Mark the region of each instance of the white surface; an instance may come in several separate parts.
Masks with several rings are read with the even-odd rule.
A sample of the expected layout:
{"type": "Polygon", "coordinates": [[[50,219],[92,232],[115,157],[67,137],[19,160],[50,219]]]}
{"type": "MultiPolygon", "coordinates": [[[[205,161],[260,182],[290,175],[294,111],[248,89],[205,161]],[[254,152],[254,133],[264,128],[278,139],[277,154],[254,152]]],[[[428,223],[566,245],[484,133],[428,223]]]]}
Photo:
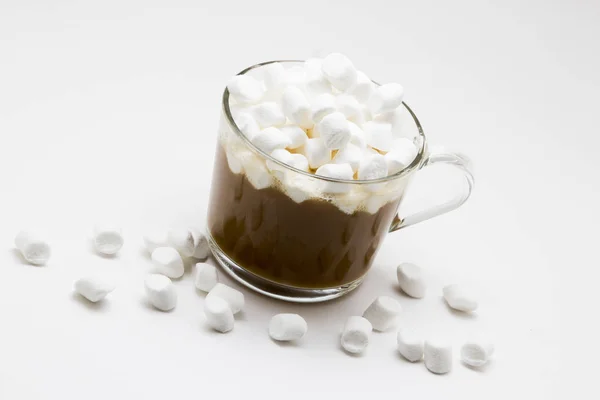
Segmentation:
{"type": "MultiPolygon", "coordinates": [[[[598,304],[592,291],[597,281],[589,277],[597,267],[597,230],[585,231],[598,224],[598,94],[600,86],[598,3],[591,1],[380,1],[305,1],[300,8],[277,1],[115,1],[93,2],[1,1],[0,6],[0,267],[0,399],[91,399],[122,398],[164,399],[193,398],[226,387],[227,395],[261,393],[265,399],[284,392],[288,396],[391,393],[396,398],[460,399],[563,398],[584,389],[571,383],[573,379],[593,380],[591,349],[561,351],[561,339],[575,347],[596,335],[584,321],[585,304],[598,304]],[[474,160],[477,182],[473,197],[462,210],[388,236],[364,285],[348,297],[322,305],[294,305],[273,301],[245,290],[247,308],[230,334],[213,333],[203,322],[203,295],[195,291],[190,271],[176,284],[180,301],[173,313],[160,313],[145,304],[143,278],[152,266],[140,236],[147,229],[201,225],[205,214],[222,89],[231,75],[258,61],[322,55],[339,50],[377,80],[401,82],[432,143],[463,151],[474,160]],[[396,349],[396,332],[375,333],[363,357],[350,357],[339,349],[339,334],[348,316],[360,314],[377,295],[393,295],[403,306],[402,324],[426,336],[443,333],[454,343],[455,355],[470,332],[484,330],[495,334],[496,356],[483,373],[455,363],[452,373],[440,377],[402,359],[396,349]],[[25,266],[11,248],[14,234],[30,225],[47,230],[55,252],[47,267],[25,266]],[[79,276],[99,271],[113,275],[118,287],[103,305],[92,306],[72,296],[72,284],[79,276]],[[279,346],[269,339],[266,328],[271,317],[280,312],[300,313],[308,321],[309,333],[295,346],[279,346]],[[92,251],[87,234],[94,223],[115,218],[124,229],[125,245],[116,258],[102,258],[92,251]],[[443,285],[457,281],[477,284],[481,289],[481,307],[473,318],[450,311],[440,297],[443,285]],[[395,266],[411,260],[426,269],[429,291],[424,300],[406,298],[396,289],[395,266]],[[586,298],[568,296],[571,287],[581,288],[586,298]],[[566,329],[579,336],[577,342],[561,337],[566,329]]],[[[429,188],[446,182],[437,177],[429,188]]]]}

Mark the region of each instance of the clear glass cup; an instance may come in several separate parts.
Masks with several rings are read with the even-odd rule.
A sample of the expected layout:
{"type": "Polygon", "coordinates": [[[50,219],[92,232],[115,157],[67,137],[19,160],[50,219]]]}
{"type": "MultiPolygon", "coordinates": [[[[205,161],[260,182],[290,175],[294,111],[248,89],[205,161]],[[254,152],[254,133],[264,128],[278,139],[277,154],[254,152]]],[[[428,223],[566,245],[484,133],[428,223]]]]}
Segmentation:
{"type": "MultiPolygon", "coordinates": [[[[317,302],[336,298],[358,287],[371,266],[374,258],[386,234],[448,212],[462,205],[469,198],[473,184],[473,177],[467,158],[458,154],[442,151],[432,152],[428,150],[427,141],[417,117],[405,103],[401,129],[413,140],[418,152],[412,163],[393,175],[372,181],[340,180],[318,176],[294,168],[275,159],[258,148],[240,131],[234,120],[235,106],[230,106],[229,93],[225,88],[222,100],[222,108],[207,220],[207,231],[211,250],[223,269],[242,284],[263,294],[283,300],[298,302],[317,302]],[[409,215],[398,212],[408,185],[418,170],[434,164],[445,164],[461,170],[465,183],[458,188],[456,197],[431,208],[409,215]]],[[[247,68],[239,74],[255,74],[267,62],[247,68]]],[[[289,66],[300,65],[301,61],[273,61],[289,66]]]]}

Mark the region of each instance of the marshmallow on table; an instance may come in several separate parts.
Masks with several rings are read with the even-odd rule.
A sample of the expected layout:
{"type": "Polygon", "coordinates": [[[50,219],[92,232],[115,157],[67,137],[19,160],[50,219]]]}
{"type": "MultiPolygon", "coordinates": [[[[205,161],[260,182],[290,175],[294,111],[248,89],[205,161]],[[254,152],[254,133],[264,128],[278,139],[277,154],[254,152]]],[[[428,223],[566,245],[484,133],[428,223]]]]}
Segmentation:
{"type": "Polygon", "coordinates": [[[414,264],[410,263],[402,263],[397,268],[397,276],[400,287],[406,294],[414,298],[422,298],[425,296],[426,286],[421,268],[414,264]]]}
{"type": "Polygon", "coordinates": [[[115,285],[111,283],[95,277],[85,277],[76,281],[74,285],[74,289],[77,293],[85,298],[89,301],[94,303],[99,301],[103,299],[111,292],[115,289],[115,285]]]}
{"type": "Polygon", "coordinates": [[[411,362],[415,362],[420,360],[423,358],[424,348],[424,344],[423,340],[418,337],[414,331],[407,329],[400,329],[397,334],[397,346],[398,350],[402,356],[411,362]]]}
{"type": "Polygon", "coordinates": [[[319,95],[314,98],[311,105],[312,119],[315,124],[321,121],[325,116],[335,112],[336,110],[336,99],[332,94],[328,93],[324,93],[319,95]]]}
{"type": "Polygon", "coordinates": [[[470,291],[470,290],[462,286],[457,284],[449,285],[443,288],[443,294],[444,298],[449,306],[454,309],[459,311],[468,312],[475,311],[478,306],[478,302],[470,291]]]}
{"type": "Polygon", "coordinates": [[[35,265],[45,265],[51,256],[51,248],[47,242],[31,232],[20,231],[15,238],[15,246],[21,253],[24,259],[29,263],[35,265]]]}
{"type": "Polygon", "coordinates": [[[341,91],[345,91],[353,87],[357,81],[357,71],[351,61],[345,56],[339,53],[331,53],[324,58],[322,62],[322,71],[328,81],[337,89],[341,91]]]}
{"type": "Polygon", "coordinates": [[[289,146],[291,142],[289,137],[285,135],[278,129],[274,127],[270,127],[261,131],[252,138],[251,140],[254,145],[262,150],[268,154],[272,152],[276,149],[284,149],[289,146]]]}
{"type": "Polygon", "coordinates": [[[236,124],[239,129],[247,138],[252,139],[256,134],[260,132],[260,128],[258,124],[254,118],[250,113],[246,112],[240,112],[234,119],[236,124]]]}
{"type": "Polygon", "coordinates": [[[362,125],[363,132],[364,131],[367,138],[367,143],[372,147],[383,152],[388,152],[391,148],[393,140],[393,135],[392,131],[391,124],[387,123],[382,123],[373,121],[369,121],[362,125]]]}
{"type": "Polygon", "coordinates": [[[249,108],[249,111],[255,120],[262,129],[274,126],[283,126],[286,122],[286,118],[281,107],[278,103],[274,102],[264,102],[249,108]]]}
{"type": "Polygon", "coordinates": [[[367,75],[361,71],[357,71],[357,77],[356,84],[348,92],[355,97],[359,102],[363,103],[367,103],[372,94],[374,90],[375,85],[367,75]]]}
{"type": "Polygon", "coordinates": [[[424,346],[424,360],[426,368],[430,371],[437,374],[444,374],[449,372],[452,368],[452,349],[451,345],[439,340],[426,340],[424,346]]]}
{"type": "Polygon", "coordinates": [[[161,230],[152,230],[145,233],[143,237],[145,248],[151,253],[156,249],[160,247],[167,247],[169,244],[168,232],[161,230]]]}
{"type": "Polygon", "coordinates": [[[290,144],[286,147],[289,149],[295,149],[304,146],[308,138],[306,133],[303,129],[296,125],[287,125],[279,128],[282,133],[290,139],[290,144]]]}
{"type": "Polygon", "coordinates": [[[341,344],[344,349],[350,353],[357,354],[361,353],[365,350],[369,343],[370,336],[373,328],[370,322],[365,318],[358,316],[351,316],[347,321],[341,336],[341,344]]]}
{"type": "Polygon", "coordinates": [[[368,154],[364,156],[360,163],[358,170],[358,180],[372,180],[382,178],[388,175],[387,165],[384,156],[375,152],[374,154],[368,154]]]}
{"type": "Polygon", "coordinates": [[[418,151],[412,140],[404,138],[400,138],[392,140],[391,150],[385,154],[385,158],[388,168],[388,174],[392,175],[402,170],[411,164],[418,153],[418,151]]]}
{"type": "Polygon", "coordinates": [[[404,90],[402,86],[396,83],[389,83],[376,87],[369,99],[368,106],[373,114],[378,114],[392,111],[401,105],[404,94],[404,90]]]}
{"type": "Polygon", "coordinates": [[[269,334],[271,338],[277,341],[291,341],[300,339],[307,333],[307,323],[299,314],[288,314],[287,313],[275,315],[271,320],[269,326],[269,334]]]}
{"type": "Polygon", "coordinates": [[[331,160],[331,150],[326,147],[323,138],[315,138],[313,139],[308,139],[303,149],[305,157],[307,158],[310,168],[316,169],[323,165],[327,163],[331,160]]]}
{"type": "Polygon", "coordinates": [[[305,74],[305,88],[309,94],[314,95],[325,93],[330,93],[332,89],[331,85],[324,75],[322,71],[322,59],[312,58],[306,60],[304,64],[305,74]]]}
{"type": "Polygon", "coordinates": [[[211,297],[217,297],[221,298],[226,301],[229,305],[233,314],[236,314],[241,311],[244,307],[245,300],[244,299],[244,295],[239,291],[221,283],[217,283],[210,291],[207,296],[207,299],[211,297]]]}
{"type": "Polygon", "coordinates": [[[154,307],[162,311],[170,311],[176,306],[177,300],[177,294],[174,286],[169,278],[163,275],[157,274],[152,274],[145,278],[145,288],[148,300],[154,307]]]}
{"type": "Polygon", "coordinates": [[[114,226],[104,225],[95,225],[93,233],[93,241],[96,249],[99,253],[109,255],[114,255],[122,248],[124,241],[121,230],[120,228],[114,226]]]}
{"type": "Polygon", "coordinates": [[[210,254],[210,250],[207,238],[205,234],[198,230],[192,229],[191,232],[193,237],[194,243],[194,251],[191,257],[201,260],[207,259],[210,254]]]}
{"type": "Polygon", "coordinates": [[[288,86],[284,91],[282,95],[282,108],[284,113],[291,122],[303,128],[309,128],[313,127],[311,106],[303,92],[298,87],[292,86],[288,86]]]}
{"type": "Polygon", "coordinates": [[[348,164],[351,166],[353,173],[357,171],[360,165],[360,163],[363,157],[363,153],[360,147],[349,142],[347,145],[339,150],[334,157],[332,161],[335,164],[348,164]]]}
{"type": "Polygon", "coordinates": [[[356,124],[348,120],[348,124],[350,128],[350,143],[354,144],[361,149],[365,149],[367,145],[367,137],[364,131],[356,124]]]}
{"type": "Polygon", "coordinates": [[[336,150],[345,146],[350,140],[351,136],[350,127],[344,115],[338,111],[325,116],[315,127],[318,132],[318,136],[322,138],[326,147],[331,150],[336,150]]]}
{"type": "Polygon", "coordinates": [[[180,278],[184,273],[184,264],[180,254],[177,250],[171,247],[159,247],[152,252],[151,257],[155,267],[155,272],[166,276],[170,278],[180,278]]]}
{"type": "Polygon", "coordinates": [[[227,301],[219,297],[213,296],[215,297],[207,297],[204,302],[204,311],[207,323],[210,327],[219,332],[224,333],[231,331],[234,327],[234,317],[231,309],[227,301]]]}
{"type": "Polygon", "coordinates": [[[212,265],[205,263],[197,263],[195,266],[195,274],[194,283],[197,289],[206,292],[210,292],[218,282],[218,276],[216,267],[212,265]]]}
{"type": "Polygon", "coordinates": [[[194,236],[190,230],[186,229],[172,229],[168,231],[168,236],[169,246],[175,249],[180,253],[182,257],[190,257],[194,254],[195,248],[194,236]]]}
{"type": "Polygon", "coordinates": [[[235,75],[229,82],[227,86],[230,94],[235,101],[241,104],[254,104],[261,100],[265,91],[263,83],[251,76],[247,75],[235,75]]]}
{"type": "Polygon", "coordinates": [[[374,330],[381,331],[385,331],[395,326],[401,311],[401,305],[394,299],[387,296],[380,296],[369,306],[363,314],[363,317],[367,319],[372,325],[374,330]]]}
{"type": "Polygon", "coordinates": [[[490,359],[493,354],[494,350],[494,345],[490,342],[486,340],[478,339],[468,341],[462,346],[461,351],[461,360],[466,364],[473,367],[481,367],[485,365],[490,359]]]}
{"type": "MultiPolygon", "coordinates": [[[[354,173],[350,164],[344,163],[346,164],[326,164],[320,167],[316,170],[315,175],[320,176],[337,179],[352,180],[354,173]]],[[[322,190],[326,193],[345,193],[349,191],[351,187],[349,184],[335,182],[323,181],[324,186],[322,190]]]]}

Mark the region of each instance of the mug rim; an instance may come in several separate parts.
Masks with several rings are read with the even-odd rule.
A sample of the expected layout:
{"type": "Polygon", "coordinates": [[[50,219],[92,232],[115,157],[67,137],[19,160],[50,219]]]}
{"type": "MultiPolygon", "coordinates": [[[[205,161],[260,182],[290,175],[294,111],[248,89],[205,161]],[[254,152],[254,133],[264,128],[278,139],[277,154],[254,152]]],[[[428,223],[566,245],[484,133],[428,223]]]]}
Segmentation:
{"type": "MultiPolygon", "coordinates": [[[[226,85],[222,98],[222,109],[226,117],[228,123],[233,132],[246,143],[251,150],[267,160],[271,161],[288,170],[316,179],[330,182],[361,185],[389,182],[402,177],[420,168],[424,162],[427,144],[425,135],[421,125],[417,117],[410,107],[403,101],[402,104],[411,116],[418,130],[418,135],[421,139],[417,155],[409,165],[392,175],[376,179],[368,180],[352,180],[332,178],[318,175],[298,169],[283,162],[273,157],[256,146],[251,141],[238,127],[232,115],[229,103],[229,91],[226,85]]],[[[305,60],[272,60],[253,65],[239,72],[237,75],[243,75],[252,70],[273,63],[301,63],[305,60]]],[[[373,80],[374,85],[380,86],[381,85],[373,80]]]]}

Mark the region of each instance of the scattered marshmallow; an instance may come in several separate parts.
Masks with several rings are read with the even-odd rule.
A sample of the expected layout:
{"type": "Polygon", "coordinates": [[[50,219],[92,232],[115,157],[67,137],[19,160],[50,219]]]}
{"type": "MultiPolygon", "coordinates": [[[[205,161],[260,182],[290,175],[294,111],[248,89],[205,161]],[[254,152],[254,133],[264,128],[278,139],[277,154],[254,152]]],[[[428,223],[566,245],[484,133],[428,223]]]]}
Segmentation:
{"type": "Polygon", "coordinates": [[[345,146],[350,140],[351,136],[350,127],[344,115],[338,111],[325,116],[316,126],[315,128],[318,132],[319,137],[322,138],[326,147],[331,150],[336,150],[345,146]]]}
{"type": "Polygon", "coordinates": [[[45,265],[48,261],[51,255],[51,248],[47,242],[31,232],[25,231],[20,231],[15,238],[15,246],[21,253],[24,259],[29,263],[35,265],[45,265]]]}
{"type": "Polygon", "coordinates": [[[76,281],[74,285],[74,289],[77,293],[85,298],[89,301],[95,303],[103,299],[111,292],[115,289],[115,285],[98,278],[94,277],[85,277],[76,281]]]}
{"type": "Polygon", "coordinates": [[[326,116],[336,111],[336,99],[332,94],[328,93],[324,93],[315,97],[311,105],[312,119],[315,124],[319,122],[326,116]]]}
{"type": "Polygon", "coordinates": [[[471,312],[476,310],[478,306],[478,302],[468,289],[462,286],[457,284],[449,285],[443,288],[443,294],[444,298],[450,307],[456,310],[466,312],[471,312]]]}
{"type": "Polygon", "coordinates": [[[345,56],[339,53],[331,53],[322,60],[322,71],[328,81],[337,89],[341,91],[345,91],[353,87],[357,81],[357,71],[351,61],[345,56]]]}
{"type": "Polygon", "coordinates": [[[168,231],[168,237],[169,247],[176,249],[180,253],[182,257],[190,257],[194,254],[195,248],[195,244],[194,237],[191,231],[187,229],[172,229],[168,231]]]}
{"type": "Polygon", "coordinates": [[[385,154],[385,158],[388,168],[388,174],[392,175],[402,170],[410,165],[418,153],[417,148],[411,140],[404,138],[400,138],[398,139],[394,139],[391,146],[391,150],[385,154]]]}
{"type": "Polygon", "coordinates": [[[341,344],[344,349],[350,353],[355,354],[362,353],[368,345],[372,330],[373,329],[371,323],[365,318],[358,316],[351,316],[347,321],[341,336],[341,344]]]}
{"type": "Polygon", "coordinates": [[[375,87],[375,85],[369,77],[362,71],[357,71],[357,77],[356,84],[350,89],[349,93],[353,95],[359,102],[363,103],[367,103],[373,92],[375,87]]]}
{"type": "Polygon", "coordinates": [[[423,357],[424,351],[424,344],[423,340],[418,337],[414,331],[407,329],[400,329],[397,334],[397,348],[401,355],[409,361],[412,362],[420,361],[423,357]]]}
{"type": "Polygon", "coordinates": [[[401,305],[394,299],[387,296],[381,296],[376,298],[363,314],[363,317],[370,321],[374,330],[381,331],[385,331],[395,326],[401,311],[401,305]]]}
{"type": "Polygon", "coordinates": [[[195,268],[196,272],[194,281],[196,288],[202,291],[206,292],[210,292],[218,282],[218,276],[216,267],[212,265],[205,263],[196,263],[195,268]]]}
{"type": "Polygon", "coordinates": [[[461,351],[461,360],[466,364],[470,366],[478,368],[484,366],[490,359],[494,352],[494,345],[490,342],[486,340],[477,339],[468,341],[462,346],[461,351]]]}
{"type": "Polygon", "coordinates": [[[210,254],[210,249],[209,245],[208,240],[205,234],[193,228],[191,231],[193,237],[194,245],[194,251],[191,257],[201,260],[207,259],[210,254]]]}
{"type": "Polygon", "coordinates": [[[264,102],[254,106],[249,109],[249,111],[255,120],[262,129],[275,126],[283,126],[286,122],[286,118],[281,107],[278,103],[274,102],[264,102]]]}
{"type": "Polygon", "coordinates": [[[207,300],[210,297],[218,297],[224,299],[229,305],[233,314],[236,314],[241,311],[244,307],[245,302],[243,293],[235,289],[225,285],[221,283],[217,283],[210,291],[207,296],[207,300]]]}
{"type": "Polygon", "coordinates": [[[364,131],[356,124],[350,121],[349,120],[348,124],[350,128],[350,143],[354,144],[360,148],[361,150],[366,149],[367,145],[367,137],[364,131]]]}
{"type": "Polygon", "coordinates": [[[249,75],[235,75],[230,81],[227,86],[230,94],[237,103],[242,104],[254,104],[261,100],[265,91],[263,84],[255,78],[249,75]]]}
{"type": "Polygon", "coordinates": [[[291,122],[303,128],[311,128],[313,124],[311,116],[311,106],[302,90],[294,86],[288,86],[284,91],[282,95],[282,108],[284,113],[291,122]]]}
{"type": "MultiPolygon", "coordinates": [[[[330,178],[346,180],[352,180],[354,173],[350,164],[344,163],[346,164],[326,164],[318,168],[314,175],[322,176],[330,178]]],[[[347,193],[351,188],[351,184],[323,181],[324,186],[322,190],[326,193],[347,193]]]]}
{"type": "Polygon", "coordinates": [[[114,226],[104,225],[95,225],[93,233],[93,241],[96,249],[99,253],[107,255],[114,255],[122,248],[124,241],[121,230],[120,228],[114,226]]]}
{"type": "Polygon", "coordinates": [[[169,311],[176,307],[177,300],[177,294],[174,286],[169,278],[163,275],[157,274],[150,274],[145,280],[145,287],[148,300],[154,307],[162,311],[169,311]]]}
{"type": "Polygon", "coordinates": [[[248,138],[251,139],[260,132],[260,128],[258,124],[254,118],[250,113],[246,112],[240,112],[236,118],[235,116],[235,122],[240,131],[248,138]]]}
{"type": "Polygon", "coordinates": [[[349,143],[337,152],[332,161],[333,163],[338,164],[350,164],[353,173],[357,171],[360,165],[363,155],[362,149],[353,143],[349,143]]]}
{"type": "Polygon", "coordinates": [[[145,233],[143,237],[144,244],[146,249],[151,253],[156,249],[160,247],[168,247],[169,243],[168,231],[164,230],[152,230],[145,233]]]}
{"type": "Polygon", "coordinates": [[[368,106],[373,114],[378,114],[392,111],[403,104],[404,89],[400,84],[394,83],[389,83],[376,87],[374,90],[368,101],[368,106]]]}
{"type": "Polygon", "coordinates": [[[393,139],[393,136],[391,124],[387,123],[383,123],[372,121],[364,123],[362,128],[366,135],[368,144],[372,147],[376,149],[384,152],[388,152],[391,148],[393,139]]]}
{"type": "Polygon", "coordinates": [[[377,153],[365,155],[361,161],[358,170],[358,180],[372,180],[382,178],[388,175],[387,165],[384,156],[377,153]]]}
{"type": "Polygon", "coordinates": [[[154,264],[156,273],[162,274],[170,278],[180,278],[184,273],[184,264],[179,252],[175,249],[171,247],[159,247],[153,251],[151,257],[154,264]]]}
{"type": "Polygon", "coordinates": [[[422,298],[425,296],[426,288],[425,282],[421,268],[415,264],[409,263],[402,263],[397,268],[397,278],[401,289],[408,295],[414,298],[422,298]]]}
{"type": "Polygon", "coordinates": [[[316,169],[323,165],[327,163],[331,160],[331,150],[326,147],[323,138],[315,138],[313,139],[308,139],[304,147],[304,154],[308,161],[310,168],[316,169]]]}
{"type": "Polygon", "coordinates": [[[304,65],[305,71],[305,87],[308,92],[313,95],[316,95],[324,93],[330,93],[332,89],[331,85],[324,75],[322,71],[322,59],[312,58],[305,61],[304,65]]]}
{"type": "Polygon", "coordinates": [[[362,122],[363,117],[362,112],[362,108],[360,104],[356,98],[348,94],[342,93],[336,97],[336,102],[337,110],[341,112],[348,120],[356,122],[362,122]]]}
{"type": "Polygon", "coordinates": [[[436,374],[444,374],[449,372],[452,368],[452,348],[450,344],[441,341],[433,340],[426,340],[424,344],[424,360],[426,368],[430,371],[436,374]]]}
{"type": "Polygon", "coordinates": [[[307,333],[307,323],[299,314],[288,314],[287,313],[275,315],[271,320],[269,326],[269,334],[271,338],[277,341],[291,341],[300,339],[307,333]]]}
{"type": "Polygon", "coordinates": [[[231,331],[234,327],[234,316],[230,307],[226,300],[219,297],[214,296],[212,297],[207,297],[204,302],[204,311],[207,323],[210,327],[219,332],[224,333],[231,331]]]}
{"type": "Polygon", "coordinates": [[[259,148],[268,154],[272,153],[276,149],[284,149],[290,145],[290,141],[289,137],[285,135],[278,129],[274,127],[270,127],[263,130],[252,138],[252,143],[259,148]]]}
{"type": "Polygon", "coordinates": [[[308,138],[306,133],[303,129],[296,125],[287,125],[280,128],[281,133],[288,137],[291,143],[286,147],[289,149],[296,149],[304,146],[308,138]]]}

